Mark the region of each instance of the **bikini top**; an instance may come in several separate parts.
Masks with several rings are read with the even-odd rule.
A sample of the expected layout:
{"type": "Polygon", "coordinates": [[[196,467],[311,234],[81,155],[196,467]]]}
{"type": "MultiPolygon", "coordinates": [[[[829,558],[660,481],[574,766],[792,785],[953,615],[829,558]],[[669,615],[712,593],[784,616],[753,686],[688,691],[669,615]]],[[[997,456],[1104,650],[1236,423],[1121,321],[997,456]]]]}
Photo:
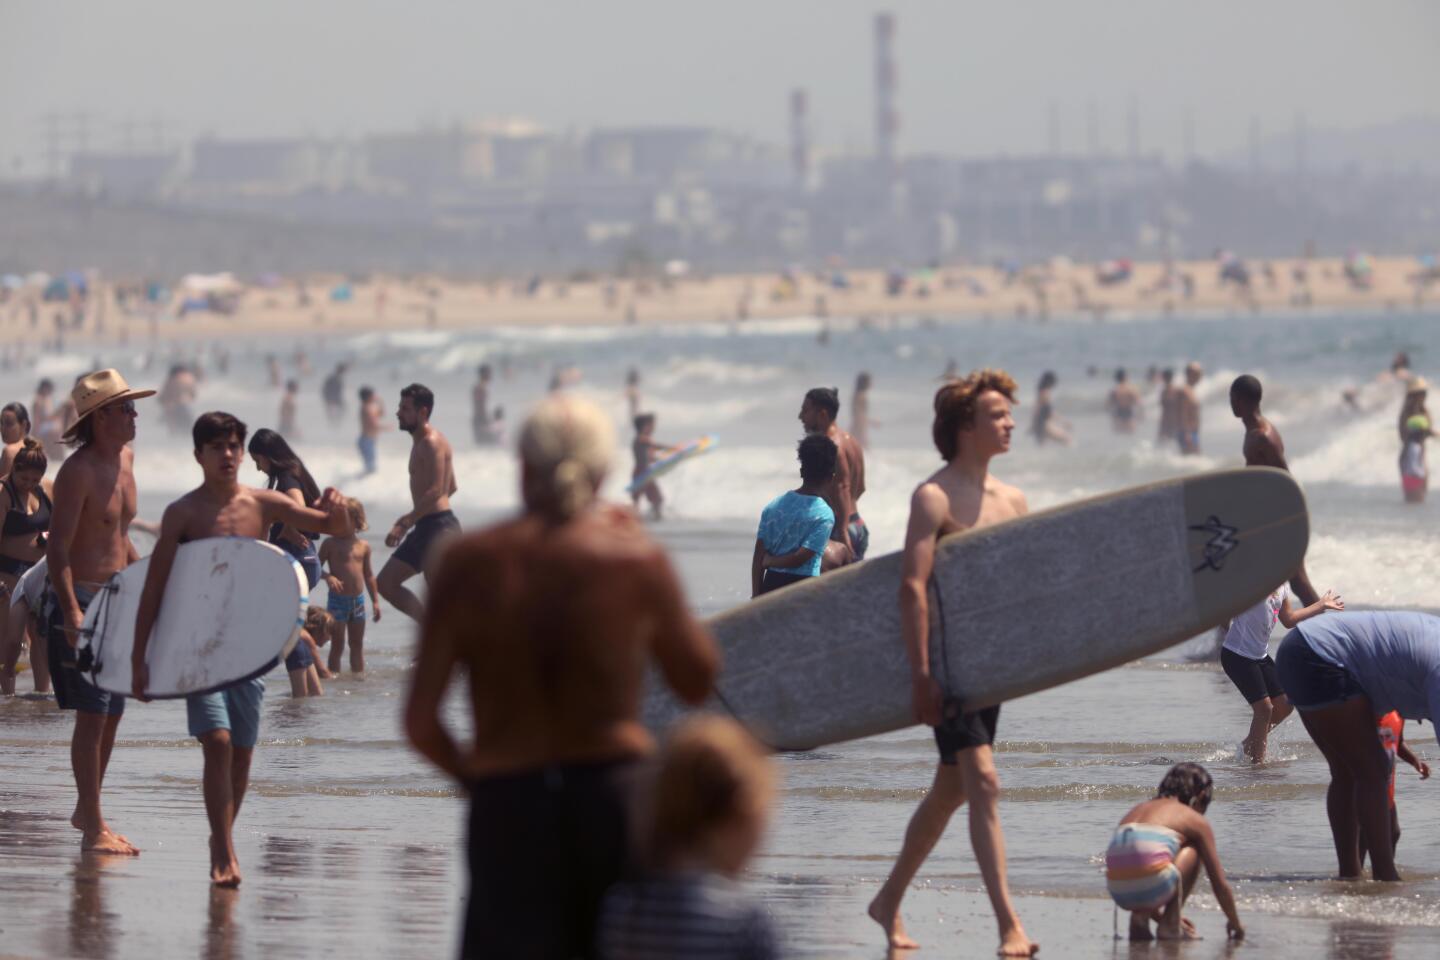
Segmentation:
{"type": "Polygon", "coordinates": [[[47,531],[51,520],[51,502],[42,485],[35,488],[40,503],[32,514],[24,512],[25,498],[19,496],[11,479],[7,478],[3,483],[3,487],[10,497],[11,505],[5,515],[0,534],[5,537],[38,535],[47,531]]]}

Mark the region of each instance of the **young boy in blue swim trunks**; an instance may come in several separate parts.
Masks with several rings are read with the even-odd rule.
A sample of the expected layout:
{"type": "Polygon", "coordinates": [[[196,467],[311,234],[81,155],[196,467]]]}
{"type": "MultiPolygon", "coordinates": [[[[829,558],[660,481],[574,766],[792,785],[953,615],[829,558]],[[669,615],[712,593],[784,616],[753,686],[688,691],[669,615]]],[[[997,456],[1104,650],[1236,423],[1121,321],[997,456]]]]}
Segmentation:
{"type": "Polygon", "coordinates": [[[349,497],[345,502],[354,532],[347,537],[331,537],[322,542],[319,553],[320,563],[330,571],[324,578],[329,590],[326,609],[334,619],[330,632],[329,670],[336,675],[340,672],[343,652],[348,639],[350,654],[350,668],[353,673],[364,673],[365,667],[363,642],[366,628],[365,593],[369,593],[374,621],[378,623],[381,618],[377,580],[372,570],[371,548],[358,534],[369,529],[364,507],[360,501],[349,497]]]}
{"type": "MultiPolygon", "coordinates": [[[[238,470],[245,457],[246,425],[228,413],[213,412],[200,415],[192,429],[194,454],[203,471],[203,483],[165,508],[160,534],[150,562],[137,614],[132,662],[133,696],[147,701],[148,674],[147,651],[151,632],[160,612],[165,588],[180,544],[209,537],[248,537],[263,541],[272,523],[281,522],[332,536],[346,537],[352,533],[344,499],[334,488],[325,490],[317,508],[306,507],[277,491],[253,488],[238,483],[238,470]]],[[[188,696],[186,702],[189,733],[201,742],[204,760],[203,794],[210,825],[211,880],[217,887],[238,887],[241,877],[232,837],[233,822],[245,795],[253,752],[257,742],[264,691],[263,679],[251,679],[213,693],[188,696]]]]}
{"type": "Polygon", "coordinates": [[[1122,819],[1106,852],[1107,887],[1117,906],[1131,912],[1129,931],[1131,941],[1198,939],[1192,924],[1182,919],[1183,903],[1193,889],[1201,863],[1210,877],[1212,890],[1227,918],[1227,935],[1239,941],[1244,935],[1232,892],[1221,865],[1214,837],[1205,815],[1214,791],[1209,773],[1198,764],[1184,763],[1174,765],[1161,782],[1155,798],[1134,806],[1122,819]],[[1150,921],[1158,922],[1155,936],[1150,931],[1150,921]]]}

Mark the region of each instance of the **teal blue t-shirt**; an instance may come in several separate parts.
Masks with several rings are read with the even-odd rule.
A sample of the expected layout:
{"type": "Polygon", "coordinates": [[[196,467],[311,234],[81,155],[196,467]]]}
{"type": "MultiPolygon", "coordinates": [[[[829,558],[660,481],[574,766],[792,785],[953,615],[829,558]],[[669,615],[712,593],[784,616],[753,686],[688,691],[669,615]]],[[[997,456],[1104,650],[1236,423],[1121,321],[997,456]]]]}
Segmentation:
{"type": "Polygon", "coordinates": [[[777,556],[787,554],[803,547],[814,552],[815,556],[806,564],[793,568],[773,568],[780,572],[803,576],[819,576],[822,554],[831,535],[835,520],[833,511],[823,498],[799,494],[794,491],[788,491],[770,502],[763,510],[757,535],[768,553],[777,556]]]}

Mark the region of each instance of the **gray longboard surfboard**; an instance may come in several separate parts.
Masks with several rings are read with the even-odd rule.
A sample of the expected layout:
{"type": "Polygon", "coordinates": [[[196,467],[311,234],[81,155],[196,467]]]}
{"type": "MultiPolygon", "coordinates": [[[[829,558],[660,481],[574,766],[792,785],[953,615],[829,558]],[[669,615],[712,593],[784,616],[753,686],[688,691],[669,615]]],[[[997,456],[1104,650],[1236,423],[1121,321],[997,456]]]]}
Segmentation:
{"type": "MultiPolygon", "coordinates": [[[[158,700],[208,692],[267,673],[292,649],[298,638],[308,601],[308,582],[299,564],[277,547],[248,538],[229,537],[200,539],[179,545],[147,648],[148,694],[158,700]]],[[[82,630],[81,664],[97,687],[116,693],[130,694],[136,616],[149,565],[148,556],[115,574],[90,604],[82,630]]]]}
{"type": "MultiPolygon", "coordinates": [[[[930,664],[943,689],[970,711],[1030,694],[1140,658],[1212,628],[1259,601],[1301,567],[1308,540],[1308,517],[1303,494],[1288,473],[1267,467],[1216,472],[1144,486],[1032,514],[1014,521],[945,537],[938,546],[930,589],[930,664]]],[[[706,709],[728,711],[776,749],[807,749],[914,725],[909,666],[900,631],[898,596],[902,556],[897,552],[771,593],[713,618],[707,624],[723,650],[723,669],[706,709]]],[[[663,729],[685,711],[652,672],[643,715],[649,727],[663,729]]]]}

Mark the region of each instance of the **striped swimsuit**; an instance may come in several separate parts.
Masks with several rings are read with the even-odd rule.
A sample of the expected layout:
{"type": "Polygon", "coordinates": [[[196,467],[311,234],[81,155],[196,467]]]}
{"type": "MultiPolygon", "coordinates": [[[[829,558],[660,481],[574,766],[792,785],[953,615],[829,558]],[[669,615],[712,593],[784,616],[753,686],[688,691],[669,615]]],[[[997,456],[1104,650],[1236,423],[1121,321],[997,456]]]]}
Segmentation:
{"type": "Polygon", "coordinates": [[[1107,850],[1106,857],[1107,888],[1118,907],[1132,911],[1154,910],[1170,902],[1180,888],[1181,878],[1174,861],[1184,842],[1180,835],[1167,827],[1141,823],[1126,823],[1118,827],[1107,850]]]}

